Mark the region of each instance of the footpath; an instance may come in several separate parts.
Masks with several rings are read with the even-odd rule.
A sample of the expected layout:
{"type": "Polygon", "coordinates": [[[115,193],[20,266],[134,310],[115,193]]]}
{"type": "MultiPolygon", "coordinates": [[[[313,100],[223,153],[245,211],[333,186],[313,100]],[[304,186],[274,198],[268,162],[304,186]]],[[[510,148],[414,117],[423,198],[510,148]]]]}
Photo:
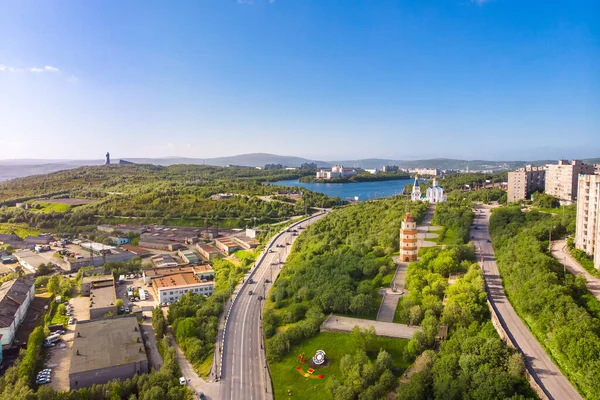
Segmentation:
{"type": "Polygon", "coordinates": [[[410,339],[421,328],[417,326],[410,326],[403,324],[375,321],[334,315],[330,315],[322,324],[320,330],[323,332],[351,332],[356,325],[362,329],[374,327],[377,335],[385,337],[410,339]]]}
{"type": "Polygon", "coordinates": [[[574,275],[578,275],[580,274],[584,276],[587,282],[587,289],[600,301],[600,278],[592,275],[575,260],[570,254],[567,248],[566,240],[558,240],[551,243],[551,252],[552,256],[562,263],[569,272],[574,275]]]}
{"type": "MultiPolygon", "coordinates": [[[[408,263],[402,262],[399,256],[394,257],[394,262],[397,266],[396,272],[389,288],[384,288],[378,291],[383,297],[376,319],[377,321],[388,322],[393,322],[399,299],[407,294],[405,287],[405,279],[408,266],[408,263]]],[[[417,228],[417,232],[418,248],[437,246],[436,243],[425,240],[438,237],[437,233],[430,232],[441,228],[431,226],[431,222],[435,211],[435,203],[429,206],[426,216],[421,224],[417,228]]]]}

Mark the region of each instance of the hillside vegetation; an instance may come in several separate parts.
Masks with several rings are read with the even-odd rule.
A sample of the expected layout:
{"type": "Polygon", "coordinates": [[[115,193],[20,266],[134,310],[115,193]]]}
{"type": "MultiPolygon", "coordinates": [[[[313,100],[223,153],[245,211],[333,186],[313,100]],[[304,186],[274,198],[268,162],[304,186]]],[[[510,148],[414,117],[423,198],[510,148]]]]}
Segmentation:
{"type": "Polygon", "coordinates": [[[297,188],[285,188],[262,184],[267,181],[298,177],[299,173],[282,170],[264,171],[251,168],[189,165],[175,165],[167,167],[148,165],[108,165],[93,167],[85,167],[0,183],[0,217],[0,223],[25,224],[45,230],[73,231],[74,227],[103,223],[157,223],[171,225],[179,225],[235,227],[282,221],[292,216],[305,214],[313,207],[329,207],[342,203],[340,199],[331,199],[324,195],[303,189],[302,199],[287,201],[265,201],[258,196],[276,195],[279,190],[297,191],[297,188]],[[94,200],[94,203],[71,207],[66,205],[48,203],[54,198],[66,198],[94,200]],[[232,197],[221,200],[212,200],[211,196],[219,193],[233,193],[232,197]],[[12,207],[18,202],[30,202],[34,208],[29,210],[12,207]]]}
{"type": "Polygon", "coordinates": [[[567,209],[564,214],[557,215],[535,212],[524,213],[517,207],[496,209],[490,220],[490,231],[505,289],[512,304],[517,312],[564,373],[587,399],[600,399],[600,320],[598,314],[600,303],[587,291],[585,278],[580,275],[575,278],[570,274],[563,272],[563,266],[548,253],[548,239],[551,228],[553,237],[559,237],[574,231],[574,219],[573,210],[567,209]]]}

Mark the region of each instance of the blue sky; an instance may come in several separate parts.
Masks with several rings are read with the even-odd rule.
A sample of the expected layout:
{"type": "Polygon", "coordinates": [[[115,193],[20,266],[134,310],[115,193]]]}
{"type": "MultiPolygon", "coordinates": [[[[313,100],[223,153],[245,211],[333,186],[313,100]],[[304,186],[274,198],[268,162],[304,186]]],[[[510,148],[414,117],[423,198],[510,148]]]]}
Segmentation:
{"type": "Polygon", "coordinates": [[[44,158],[99,159],[109,150],[114,158],[175,156],[212,157],[254,152],[265,152],[319,159],[338,159],[380,157],[403,159],[443,157],[474,159],[520,159],[600,157],[600,6],[598,1],[437,0],[433,1],[323,0],[65,1],[0,1],[0,147],[4,158],[44,158]]]}

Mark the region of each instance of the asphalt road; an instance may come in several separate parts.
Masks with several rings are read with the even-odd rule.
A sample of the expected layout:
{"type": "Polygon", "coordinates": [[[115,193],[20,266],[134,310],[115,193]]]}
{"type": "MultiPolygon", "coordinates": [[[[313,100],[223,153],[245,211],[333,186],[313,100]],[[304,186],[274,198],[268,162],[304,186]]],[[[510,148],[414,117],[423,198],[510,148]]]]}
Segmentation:
{"type": "Polygon", "coordinates": [[[491,243],[488,229],[489,225],[490,207],[479,205],[476,208],[477,214],[472,232],[473,240],[479,249],[481,259],[480,263],[488,290],[488,297],[500,319],[502,324],[512,341],[525,357],[527,368],[535,380],[549,398],[558,400],[567,399],[582,399],[577,391],[561,372],[516,313],[505,294],[491,243]]]}
{"type": "MultiPolygon", "coordinates": [[[[266,256],[255,267],[251,277],[255,283],[242,286],[238,293],[228,320],[223,349],[222,371],[220,381],[222,399],[245,400],[272,399],[271,385],[266,366],[265,356],[261,336],[261,323],[263,302],[258,300],[259,296],[265,297],[272,284],[265,284],[265,278],[273,282],[279,273],[281,265],[275,263],[279,261],[283,262],[289,253],[291,245],[297,236],[286,232],[271,243],[270,247],[266,248],[266,256]],[[284,247],[277,247],[278,243],[284,247]],[[254,294],[250,295],[251,290],[254,294]]],[[[323,217],[327,213],[320,213],[309,220],[293,226],[293,230],[301,226],[305,227],[323,217]]]]}

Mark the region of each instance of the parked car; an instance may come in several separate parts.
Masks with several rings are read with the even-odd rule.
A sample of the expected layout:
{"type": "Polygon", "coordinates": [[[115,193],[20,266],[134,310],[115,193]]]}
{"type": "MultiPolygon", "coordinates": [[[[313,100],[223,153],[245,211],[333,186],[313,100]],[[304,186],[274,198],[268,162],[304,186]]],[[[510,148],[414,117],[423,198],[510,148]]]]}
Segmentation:
{"type": "Polygon", "coordinates": [[[253,295],[253,291],[251,289],[249,292],[249,295],[253,295]]]}
{"type": "Polygon", "coordinates": [[[182,386],[187,384],[187,379],[186,381],[185,377],[180,377],[179,380],[180,385],[182,385],[182,386]]]}

